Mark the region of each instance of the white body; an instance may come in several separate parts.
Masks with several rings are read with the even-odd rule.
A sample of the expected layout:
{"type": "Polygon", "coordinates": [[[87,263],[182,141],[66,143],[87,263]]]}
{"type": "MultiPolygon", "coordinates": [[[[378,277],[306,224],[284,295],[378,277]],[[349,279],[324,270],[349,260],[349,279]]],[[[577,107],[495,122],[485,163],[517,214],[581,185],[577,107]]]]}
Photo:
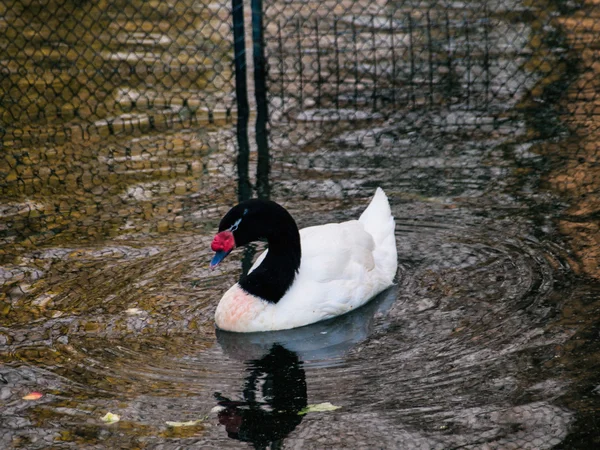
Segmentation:
{"type": "MultiPolygon", "coordinates": [[[[300,230],[302,255],[299,271],[291,287],[277,303],[271,303],[247,293],[236,283],[222,297],[215,314],[215,320],[218,327],[225,330],[240,332],[271,331],[299,327],[340,315],[359,307],[392,284],[397,268],[397,252],[395,238],[395,225],[386,196],[382,189],[378,188],[370,204],[358,220],[309,227],[300,230]]],[[[266,255],[268,249],[258,259],[250,271],[258,267],[266,255]]]]}

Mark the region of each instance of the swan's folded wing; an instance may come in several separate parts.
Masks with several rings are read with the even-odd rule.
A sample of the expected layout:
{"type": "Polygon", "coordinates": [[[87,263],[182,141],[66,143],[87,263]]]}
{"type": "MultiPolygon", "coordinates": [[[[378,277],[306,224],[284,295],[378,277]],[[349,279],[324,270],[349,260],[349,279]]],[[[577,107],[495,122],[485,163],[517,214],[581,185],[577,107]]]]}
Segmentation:
{"type": "Polygon", "coordinates": [[[373,257],[374,243],[372,238],[364,229],[362,224],[355,220],[336,224],[328,224],[320,226],[306,228],[301,231],[302,259],[300,272],[309,279],[323,283],[335,280],[353,279],[357,280],[366,272],[372,270],[375,266],[373,257]]]}

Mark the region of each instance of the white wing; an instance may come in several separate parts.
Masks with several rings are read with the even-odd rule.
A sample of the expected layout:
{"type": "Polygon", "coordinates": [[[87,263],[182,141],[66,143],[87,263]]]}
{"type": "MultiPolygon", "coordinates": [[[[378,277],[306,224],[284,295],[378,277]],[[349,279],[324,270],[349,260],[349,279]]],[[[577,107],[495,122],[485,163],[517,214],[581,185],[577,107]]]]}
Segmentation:
{"type": "MultiPolygon", "coordinates": [[[[375,267],[373,253],[375,246],[372,236],[366,232],[364,226],[356,220],[340,223],[333,223],[305,228],[300,230],[302,254],[300,272],[307,281],[325,282],[344,279],[352,279],[356,271],[364,270],[369,271],[375,267]]],[[[268,251],[267,249],[259,257],[253,265],[249,272],[254,270],[262,263],[268,251]]]]}
{"type": "MultiPolygon", "coordinates": [[[[260,325],[260,330],[293,328],[343,314],[359,307],[384,289],[392,284],[397,268],[397,254],[394,231],[395,225],[385,193],[379,187],[374,198],[358,220],[310,227],[300,230],[302,255],[299,272],[291,287],[278,303],[269,305],[261,319],[265,323],[260,325]]],[[[250,271],[259,266],[269,250],[260,255],[250,271]]]]}

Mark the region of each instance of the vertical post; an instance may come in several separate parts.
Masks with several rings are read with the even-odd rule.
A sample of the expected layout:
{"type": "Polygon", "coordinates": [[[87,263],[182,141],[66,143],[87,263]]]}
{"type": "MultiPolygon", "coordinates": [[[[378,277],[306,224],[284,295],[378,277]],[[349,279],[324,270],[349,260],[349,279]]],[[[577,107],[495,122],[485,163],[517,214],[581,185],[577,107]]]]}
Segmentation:
{"type": "Polygon", "coordinates": [[[471,109],[470,108],[471,82],[471,54],[470,37],[469,28],[470,24],[468,18],[465,13],[464,19],[465,35],[466,68],[467,83],[466,104],[467,110],[471,109]]]}
{"type": "Polygon", "coordinates": [[[284,113],[285,111],[285,85],[284,81],[285,73],[285,58],[283,48],[283,43],[282,32],[281,21],[278,21],[278,32],[279,54],[280,71],[279,74],[280,78],[281,102],[281,112],[284,113]]]}
{"type": "Polygon", "coordinates": [[[433,105],[433,99],[434,95],[433,90],[433,77],[434,73],[433,68],[433,45],[431,31],[431,22],[429,8],[426,13],[427,40],[428,44],[428,66],[429,72],[428,76],[429,80],[429,104],[431,108],[433,105]]]}
{"type": "Polygon", "coordinates": [[[445,13],[446,30],[447,60],[447,68],[448,72],[447,81],[447,88],[448,96],[450,96],[452,91],[453,67],[453,53],[452,42],[450,32],[450,21],[447,9],[445,13]]]}
{"type": "Polygon", "coordinates": [[[248,171],[249,165],[249,153],[248,130],[249,108],[247,94],[246,67],[245,42],[243,0],[232,0],[232,14],[233,24],[234,46],[235,82],[237,108],[238,112],[237,123],[237,131],[238,153],[237,161],[238,183],[238,200],[243,201],[251,198],[251,190],[248,171]]]}
{"type": "Polygon", "coordinates": [[[354,107],[357,108],[358,106],[358,89],[359,81],[358,58],[357,32],[356,27],[356,16],[352,16],[352,39],[353,43],[354,63],[354,107]]]}
{"type": "Polygon", "coordinates": [[[371,17],[371,29],[372,47],[371,51],[373,56],[373,91],[372,96],[373,100],[372,107],[373,112],[376,112],[377,108],[377,94],[378,96],[377,87],[377,76],[378,78],[377,69],[377,53],[376,38],[375,27],[374,14],[371,17]]]}
{"type": "Polygon", "coordinates": [[[333,27],[334,37],[335,61],[336,82],[335,89],[335,107],[338,112],[339,110],[339,101],[341,80],[339,52],[340,52],[338,44],[338,20],[337,15],[334,19],[333,27]]]}
{"type": "Polygon", "coordinates": [[[298,105],[299,111],[302,111],[304,106],[303,89],[303,70],[302,43],[301,26],[300,19],[297,19],[296,23],[297,39],[298,66],[299,88],[298,105]]]}
{"type": "Polygon", "coordinates": [[[410,65],[410,77],[409,86],[410,96],[412,100],[412,105],[414,109],[416,106],[415,85],[414,81],[415,73],[415,57],[413,39],[413,30],[412,15],[409,13],[407,16],[409,39],[410,65]]]}
{"type": "Polygon", "coordinates": [[[258,159],[257,164],[257,193],[259,198],[268,199],[270,195],[269,176],[270,167],[267,128],[268,114],[267,92],[266,77],[267,77],[264,47],[263,10],[262,0],[251,0],[252,18],[253,51],[254,71],[255,95],[257,109],[257,116],[255,125],[258,159]]]}
{"type": "Polygon", "coordinates": [[[316,46],[317,68],[317,97],[316,102],[317,108],[321,108],[321,86],[322,82],[321,69],[320,42],[318,16],[315,20],[315,42],[316,46]]]}
{"type": "Polygon", "coordinates": [[[392,77],[391,81],[392,95],[392,105],[395,109],[396,105],[396,65],[397,67],[396,56],[395,44],[394,33],[395,33],[394,26],[394,17],[392,11],[389,18],[390,40],[391,51],[392,65],[392,77]]]}
{"type": "Polygon", "coordinates": [[[489,52],[489,39],[490,15],[488,9],[487,1],[484,5],[484,46],[485,44],[484,53],[484,58],[483,65],[485,77],[485,108],[487,109],[489,105],[490,73],[489,52]]]}

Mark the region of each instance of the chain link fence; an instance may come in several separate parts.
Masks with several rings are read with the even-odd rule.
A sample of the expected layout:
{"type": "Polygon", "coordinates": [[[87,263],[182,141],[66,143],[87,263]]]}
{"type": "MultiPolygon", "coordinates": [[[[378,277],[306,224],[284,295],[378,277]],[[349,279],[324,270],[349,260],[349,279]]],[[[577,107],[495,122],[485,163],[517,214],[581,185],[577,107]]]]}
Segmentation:
{"type": "MultiPolygon", "coordinates": [[[[18,283],[33,284],[42,275],[13,263],[23,250],[50,244],[67,248],[49,251],[60,261],[74,242],[96,242],[104,238],[144,236],[210,227],[237,198],[255,194],[286,201],[293,208],[328,208],[349,198],[368,197],[379,184],[398,202],[402,195],[474,195],[485,190],[495,168],[469,159],[491,148],[570,136],[586,167],[571,162],[555,174],[550,183],[581,198],[580,233],[586,233],[580,256],[591,272],[597,269],[597,186],[598,57],[600,20],[593,1],[485,1],[359,0],[246,2],[174,0],[166,2],[134,0],[10,0],[0,3],[0,221],[1,307],[28,294],[18,283]]],[[[552,448],[565,437],[569,420],[562,410],[545,403],[538,402],[491,412],[474,406],[447,426],[440,414],[423,432],[423,438],[437,434],[442,445],[475,448],[552,448]]],[[[163,265],[164,280],[145,273],[153,250],[133,250],[136,265],[109,272],[100,263],[93,275],[102,280],[101,294],[91,301],[83,293],[90,274],[76,265],[57,270],[82,303],[102,303],[114,293],[114,278],[128,271],[119,284],[129,290],[139,276],[149,278],[134,289],[176,285],[181,317],[188,317],[187,265],[181,262],[174,271],[163,265]]],[[[161,316],[168,317],[178,306],[161,302],[161,316]]],[[[312,433],[316,436],[328,430],[315,421],[312,433]]],[[[38,316],[24,318],[23,329],[38,316]]],[[[419,416],[411,426],[422,428],[419,416]]],[[[112,254],[99,252],[102,262],[112,254]]]]}
{"type": "MultiPolygon", "coordinates": [[[[538,132],[559,134],[562,129],[554,118],[559,110],[539,108],[540,94],[548,84],[564,78],[569,58],[568,49],[556,19],[561,2],[543,2],[534,5],[512,0],[452,2],[448,1],[359,1],[349,2],[270,2],[265,12],[265,56],[268,66],[270,137],[274,190],[277,196],[317,197],[324,194],[336,198],[359,194],[367,196],[374,186],[361,187],[361,173],[386,169],[407,156],[430,155],[443,146],[447,157],[464,154],[467,148],[476,148],[492,137],[508,140],[525,133],[536,111],[538,132]]],[[[379,184],[392,190],[399,182],[408,190],[418,188],[408,169],[403,180],[381,177],[379,184]]],[[[440,180],[439,190],[449,189],[440,180]]]]}
{"type": "Polygon", "coordinates": [[[2,197],[0,235],[4,244],[48,242],[59,236],[63,241],[101,237],[130,232],[165,232],[189,227],[193,218],[186,214],[192,206],[196,215],[226,197],[230,203],[235,200],[235,152],[232,130],[235,118],[231,8],[227,2],[201,3],[189,0],[166,2],[124,1],[83,2],[74,0],[14,1],[1,3],[0,54],[0,114],[1,120],[0,193],[2,197]]]}
{"type": "MultiPolygon", "coordinates": [[[[250,85],[250,109],[269,123],[268,134],[258,128],[258,174],[254,169],[256,155],[244,140],[245,124],[235,137],[234,128],[239,110],[245,122],[249,114],[242,98],[236,99],[231,5],[222,1],[201,3],[184,0],[164,3],[127,1],[83,2],[60,0],[42,2],[4,1],[0,45],[3,50],[0,113],[2,120],[2,234],[4,242],[46,241],[55,237],[95,237],[126,232],[165,231],[190,227],[193,220],[181,212],[209,208],[224,199],[234,202],[237,177],[242,198],[249,196],[254,177],[259,195],[282,197],[343,197],[371,192],[372,186],[361,187],[361,171],[368,167],[376,171],[409,154],[427,154],[444,144],[447,155],[463,153],[467,138],[476,149],[489,136],[523,134],[532,121],[540,133],[557,133],[556,107],[540,107],[547,87],[564,79],[573,63],[557,17],[575,4],[551,1],[529,6],[517,0],[456,2],[440,1],[267,2],[253,2],[254,18],[255,65],[262,70],[250,85]]],[[[243,47],[251,48],[249,7],[238,1],[241,40],[239,69],[245,69],[243,47]]],[[[377,181],[386,188],[385,176],[377,181]]],[[[449,188],[440,181],[439,190],[449,188]]]]}

